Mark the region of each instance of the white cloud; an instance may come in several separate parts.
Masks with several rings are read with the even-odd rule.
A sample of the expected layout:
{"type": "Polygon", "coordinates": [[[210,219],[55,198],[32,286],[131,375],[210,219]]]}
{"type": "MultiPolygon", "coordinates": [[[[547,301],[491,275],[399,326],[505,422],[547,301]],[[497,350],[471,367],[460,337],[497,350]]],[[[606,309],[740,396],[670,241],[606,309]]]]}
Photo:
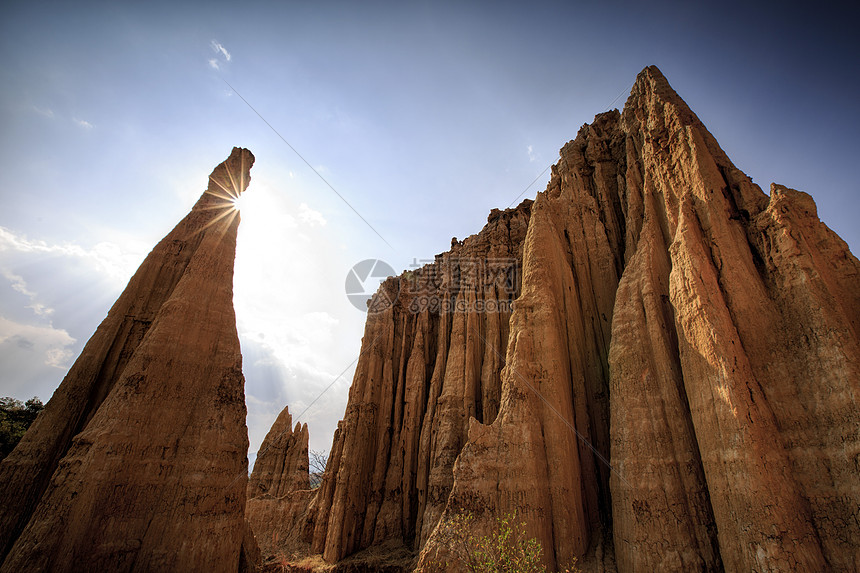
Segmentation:
{"type": "Polygon", "coordinates": [[[300,204],[298,218],[300,222],[313,226],[316,225],[324,226],[327,222],[322,213],[312,209],[304,202],[300,204]]]}
{"type": "Polygon", "coordinates": [[[44,365],[54,368],[67,369],[73,357],[73,352],[68,348],[77,341],[64,330],[55,328],[51,325],[43,326],[19,323],[0,316],[0,346],[11,347],[18,354],[36,354],[44,365]]]}
{"type": "Polygon", "coordinates": [[[143,255],[109,242],[102,242],[87,248],[73,243],[53,244],[28,238],[4,227],[0,227],[0,286],[4,295],[0,302],[0,364],[4,364],[4,374],[0,387],[5,395],[30,396],[34,394],[47,398],[61,380],[56,371],[67,369],[80,349],[77,339],[88,335],[95,325],[81,316],[105,313],[115,292],[119,291],[139,263],[143,255]],[[6,293],[17,293],[24,297],[10,296],[6,293]]]}
{"type": "MultiPolygon", "coordinates": [[[[71,366],[72,358],[74,358],[74,354],[72,350],[67,348],[48,348],[45,352],[45,365],[63,370],[67,369],[71,366]]],[[[71,339],[70,345],[74,343],[76,339],[71,339]]],[[[66,331],[59,331],[64,333],[66,331]]]]}
{"type": "MultiPolygon", "coordinates": [[[[95,265],[97,270],[108,278],[120,284],[128,280],[142,260],[142,253],[123,249],[114,243],[106,242],[101,242],[88,249],[72,243],[56,244],[49,244],[43,241],[34,241],[19,235],[7,228],[0,226],[0,253],[5,252],[57,255],[84,259],[95,265]]],[[[5,268],[2,271],[3,276],[12,283],[13,288],[17,291],[33,298],[34,294],[29,292],[23,278],[5,268]]]]}
{"type": "Polygon", "coordinates": [[[73,122],[81,128],[89,130],[93,128],[95,126],[89,122],[88,121],[76,118],[73,118],[73,122]]]}
{"type": "Polygon", "coordinates": [[[50,108],[41,108],[35,105],[31,106],[31,108],[34,112],[47,118],[54,118],[55,114],[50,108]]]}
{"type": "MultiPolygon", "coordinates": [[[[223,45],[215,40],[211,40],[210,46],[215,53],[221,56],[228,62],[232,61],[232,56],[223,45]]],[[[211,66],[211,59],[210,64],[211,66]]]]}
{"type": "Polygon", "coordinates": [[[10,270],[6,268],[0,268],[0,274],[8,280],[12,289],[30,299],[31,303],[27,308],[31,309],[39,316],[46,317],[53,313],[53,309],[37,301],[37,294],[30,290],[24,278],[14,273],[10,270]]]}
{"type": "MultiPolygon", "coordinates": [[[[345,409],[347,392],[353,375],[355,365],[350,363],[356,356],[335,357],[330,349],[319,351],[328,344],[318,341],[299,344],[283,339],[264,342],[250,339],[246,333],[239,333],[245,361],[243,367],[246,379],[246,402],[248,410],[248,425],[250,437],[250,452],[256,452],[275,417],[285,405],[289,407],[294,422],[309,423],[312,449],[328,449],[331,444],[331,436],[345,409]],[[326,364],[318,366],[322,359],[324,354],[326,364]]],[[[311,315],[306,320],[314,320],[311,315]]]]}
{"type": "Polygon", "coordinates": [[[527,154],[530,162],[533,162],[537,160],[537,156],[534,152],[533,147],[532,145],[528,145],[527,148],[527,154]]]}
{"type": "Polygon", "coordinates": [[[40,396],[46,400],[62,380],[62,371],[67,370],[82,347],[78,340],[88,337],[97,323],[94,317],[103,316],[114,297],[139,263],[142,255],[131,251],[137,246],[131,240],[125,249],[111,242],[102,242],[90,247],[69,243],[56,244],[31,239],[0,225],[0,361],[4,371],[0,386],[3,395],[21,397],[40,396]]]}
{"type": "Polygon", "coordinates": [[[213,58],[208,60],[209,66],[214,69],[216,70],[220,70],[220,66],[218,60],[215,58],[213,58]]]}

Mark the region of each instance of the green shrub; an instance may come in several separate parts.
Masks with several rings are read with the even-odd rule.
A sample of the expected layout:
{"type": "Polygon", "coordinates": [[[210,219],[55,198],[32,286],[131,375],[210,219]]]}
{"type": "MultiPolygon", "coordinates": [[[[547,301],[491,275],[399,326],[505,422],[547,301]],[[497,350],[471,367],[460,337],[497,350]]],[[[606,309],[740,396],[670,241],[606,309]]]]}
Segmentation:
{"type": "MultiPolygon", "coordinates": [[[[526,537],[525,523],[517,521],[516,511],[496,519],[495,526],[489,535],[479,536],[472,534],[474,516],[470,513],[462,513],[446,519],[440,526],[441,542],[449,548],[453,557],[471,573],[548,573],[541,560],[542,548],[538,539],[526,537]]],[[[430,570],[443,571],[447,569],[447,563],[430,562],[430,570]]],[[[574,573],[578,571],[574,562],[564,569],[561,573],[574,573]]]]}

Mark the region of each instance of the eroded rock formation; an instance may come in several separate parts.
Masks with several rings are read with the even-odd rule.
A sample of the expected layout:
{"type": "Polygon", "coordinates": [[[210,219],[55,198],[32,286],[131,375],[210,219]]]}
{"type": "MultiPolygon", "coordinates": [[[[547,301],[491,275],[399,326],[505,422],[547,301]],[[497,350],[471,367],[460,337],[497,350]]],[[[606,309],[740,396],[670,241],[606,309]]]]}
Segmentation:
{"type": "MultiPolygon", "coordinates": [[[[550,568],[579,555],[587,566],[616,566],[621,571],[667,570],[850,571],[860,566],[860,483],[857,479],[860,365],[860,266],[843,241],[819,221],[810,196],[774,184],[769,198],[732,164],[703,125],[653,66],[641,72],[623,111],[602,114],[563,149],[547,190],[536,199],[524,251],[523,291],[512,316],[500,415],[491,426],[472,421],[468,441],[458,460],[447,512],[469,510],[487,520],[516,508],[542,542],[550,568]]],[[[445,549],[431,542],[425,548],[424,560],[445,549]]]]}
{"type": "Polygon", "coordinates": [[[391,539],[414,543],[427,538],[440,517],[453,483],[452,466],[465,441],[469,417],[489,422],[497,416],[501,389],[500,380],[511,302],[519,293],[519,273],[522,245],[528,223],[531,201],[524,201],[518,208],[492,212],[483,231],[462,241],[453,241],[451,251],[438,256],[432,263],[385,282],[372,305],[346,413],[336,432],[324,480],[311,506],[313,550],[332,562],[363,548],[391,539]]]}
{"type": "Polygon", "coordinates": [[[248,498],[265,496],[280,497],[292,491],[310,488],[308,453],[308,433],[307,424],[297,424],[293,429],[291,425],[292,416],[286,406],[277,418],[260,447],[253,470],[248,483],[248,498]]]}
{"type": "Polygon", "coordinates": [[[308,424],[296,424],[295,428],[291,427],[292,418],[287,407],[283,409],[269,431],[260,448],[248,485],[246,516],[257,538],[257,542],[263,554],[268,557],[282,553],[289,556],[305,548],[307,544],[302,536],[309,501],[311,497],[308,450],[308,424]]]}
{"type": "Polygon", "coordinates": [[[186,570],[236,571],[239,566],[247,476],[247,432],[241,357],[232,302],[233,265],[239,216],[231,200],[246,189],[254,156],[246,149],[234,148],[229,158],[211,173],[208,188],[189,213],[148,255],[18,447],[0,464],[0,530],[4,559],[1,571],[115,571],[186,570]]]}
{"type": "Polygon", "coordinates": [[[330,562],[385,541],[398,540],[421,551],[420,566],[451,557],[442,537],[433,532],[441,520],[463,511],[473,513],[475,532],[490,530],[496,518],[515,510],[543,546],[546,565],[554,570],[576,557],[584,570],[849,571],[860,569],[860,480],[856,479],[860,449],[860,265],[843,242],[820,221],[810,196],[774,184],[769,197],[732,164],[710,133],[654,67],[640,73],[623,111],[600,114],[563,148],[546,192],[515,210],[493,212],[484,230],[437,257],[436,263],[383,283],[368,322],[346,413],[335,436],[328,471],[308,514],[313,549],[330,562]],[[515,288],[506,292],[484,272],[467,281],[469,266],[460,261],[507,256],[516,261],[515,288]],[[514,312],[489,312],[475,303],[514,301],[514,312]],[[448,303],[434,309],[420,303],[435,298],[448,303]]]}

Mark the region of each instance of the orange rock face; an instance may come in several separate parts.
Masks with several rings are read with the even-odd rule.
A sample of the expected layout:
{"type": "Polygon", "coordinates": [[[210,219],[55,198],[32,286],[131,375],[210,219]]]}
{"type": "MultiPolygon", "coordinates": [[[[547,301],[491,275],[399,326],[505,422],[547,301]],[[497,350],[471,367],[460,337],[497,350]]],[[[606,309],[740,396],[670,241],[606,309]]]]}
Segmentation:
{"type": "Polygon", "coordinates": [[[383,284],[369,315],[346,414],[336,433],[323,483],[311,505],[312,547],[332,562],[368,546],[392,539],[417,544],[427,538],[439,519],[453,484],[453,464],[464,443],[470,417],[490,422],[498,415],[503,349],[507,340],[511,301],[519,294],[519,271],[522,245],[529,218],[531,200],[514,209],[493,212],[482,232],[454,244],[450,252],[437,256],[434,262],[383,284]]]}
{"type": "MultiPolygon", "coordinates": [[[[819,221],[810,196],[774,184],[769,198],[731,163],[706,129],[653,66],[641,72],[623,112],[602,114],[563,149],[547,190],[536,199],[524,251],[523,292],[512,315],[500,415],[489,427],[474,420],[454,471],[455,482],[446,512],[472,511],[487,525],[495,515],[517,509],[543,546],[548,567],[562,566],[575,555],[585,567],[620,570],[853,571],[860,567],[860,483],[857,479],[860,367],[860,266],[843,241],[819,221]]],[[[422,563],[446,551],[430,538],[422,563]]]]}
{"type": "Polygon", "coordinates": [[[327,561],[336,561],[363,548],[395,540],[421,550],[419,568],[452,557],[436,525],[459,512],[471,512],[476,533],[490,531],[498,517],[515,510],[542,545],[545,564],[553,570],[577,558],[582,569],[598,571],[853,571],[860,568],[860,480],[856,479],[860,449],[860,264],[838,237],[819,221],[810,196],[774,184],[769,197],[732,164],[709,132],[654,67],[640,73],[623,111],[600,114],[563,148],[547,189],[533,203],[505,212],[494,211],[484,231],[437,257],[436,263],[384,283],[367,326],[345,417],[336,433],[326,478],[309,508],[308,539],[327,561]],[[517,263],[516,288],[507,293],[486,279],[468,280],[462,260],[511,256],[517,263]],[[475,302],[514,300],[513,312],[489,313],[475,302]],[[434,286],[415,297],[413,290],[431,275],[452,278],[428,281],[434,286]],[[450,303],[435,309],[420,306],[430,294],[450,303]]]}
{"type": "Polygon", "coordinates": [[[101,571],[186,570],[236,571],[239,566],[247,476],[247,434],[242,363],[232,303],[232,282],[238,215],[231,201],[247,187],[254,157],[248,150],[235,148],[227,160],[214,169],[207,189],[189,214],[150,253],[90,340],[41,415],[0,468],[0,528],[5,556],[1,571],[101,571]]]}

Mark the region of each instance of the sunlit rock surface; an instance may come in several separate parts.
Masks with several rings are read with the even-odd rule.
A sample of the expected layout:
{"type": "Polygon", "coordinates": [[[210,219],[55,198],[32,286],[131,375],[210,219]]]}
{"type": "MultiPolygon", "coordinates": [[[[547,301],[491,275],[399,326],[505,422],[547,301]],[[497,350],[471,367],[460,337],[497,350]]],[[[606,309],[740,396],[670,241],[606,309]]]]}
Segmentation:
{"type": "Polygon", "coordinates": [[[519,293],[521,253],[532,201],[526,200],[518,208],[492,212],[482,232],[452,244],[451,251],[437,256],[434,262],[384,282],[371,305],[360,356],[345,416],[336,433],[323,483],[311,505],[312,547],[330,561],[338,560],[358,550],[391,539],[417,544],[428,536],[437,523],[453,485],[453,464],[465,442],[470,417],[490,422],[497,416],[511,303],[519,293]]]}
{"type": "Polygon", "coordinates": [[[370,312],[346,413],[335,436],[326,478],[311,504],[305,529],[313,550],[331,562],[393,540],[421,551],[419,565],[450,560],[449,548],[433,533],[440,520],[462,511],[473,513],[475,532],[489,531],[497,517],[515,510],[542,545],[547,567],[563,567],[576,557],[584,570],[852,571],[860,567],[858,393],[860,379],[860,264],[840,239],[820,222],[810,196],[775,184],[768,196],[732,164],[710,133],[653,66],[640,73],[623,110],[600,114],[563,148],[546,191],[515,210],[493,212],[485,229],[437,257],[435,263],[384,282],[370,312]],[[507,293],[485,273],[470,281],[462,259],[509,257],[515,261],[515,287],[507,293]],[[512,312],[487,312],[477,301],[514,301],[512,312]],[[434,310],[416,303],[422,297],[450,302],[434,310]]]}
{"type": "MultiPolygon", "coordinates": [[[[843,241],[819,221],[810,196],[774,184],[769,197],[733,166],[715,140],[654,67],[642,71],[622,112],[602,113],[564,148],[547,189],[535,202],[524,251],[523,291],[512,315],[500,415],[490,426],[473,421],[456,469],[446,512],[471,511],[491,524],[491,516],[517,509],[544,547],[547,566],[563,566],[576,555],[585,569],[779,571],[856,570],[860,562],[858,515],[860,496],[857,392],[860,381],[860,266],[843,241]]],[[[431,541],[424,548],[423,563],[446,550],[431,541]]]]}

